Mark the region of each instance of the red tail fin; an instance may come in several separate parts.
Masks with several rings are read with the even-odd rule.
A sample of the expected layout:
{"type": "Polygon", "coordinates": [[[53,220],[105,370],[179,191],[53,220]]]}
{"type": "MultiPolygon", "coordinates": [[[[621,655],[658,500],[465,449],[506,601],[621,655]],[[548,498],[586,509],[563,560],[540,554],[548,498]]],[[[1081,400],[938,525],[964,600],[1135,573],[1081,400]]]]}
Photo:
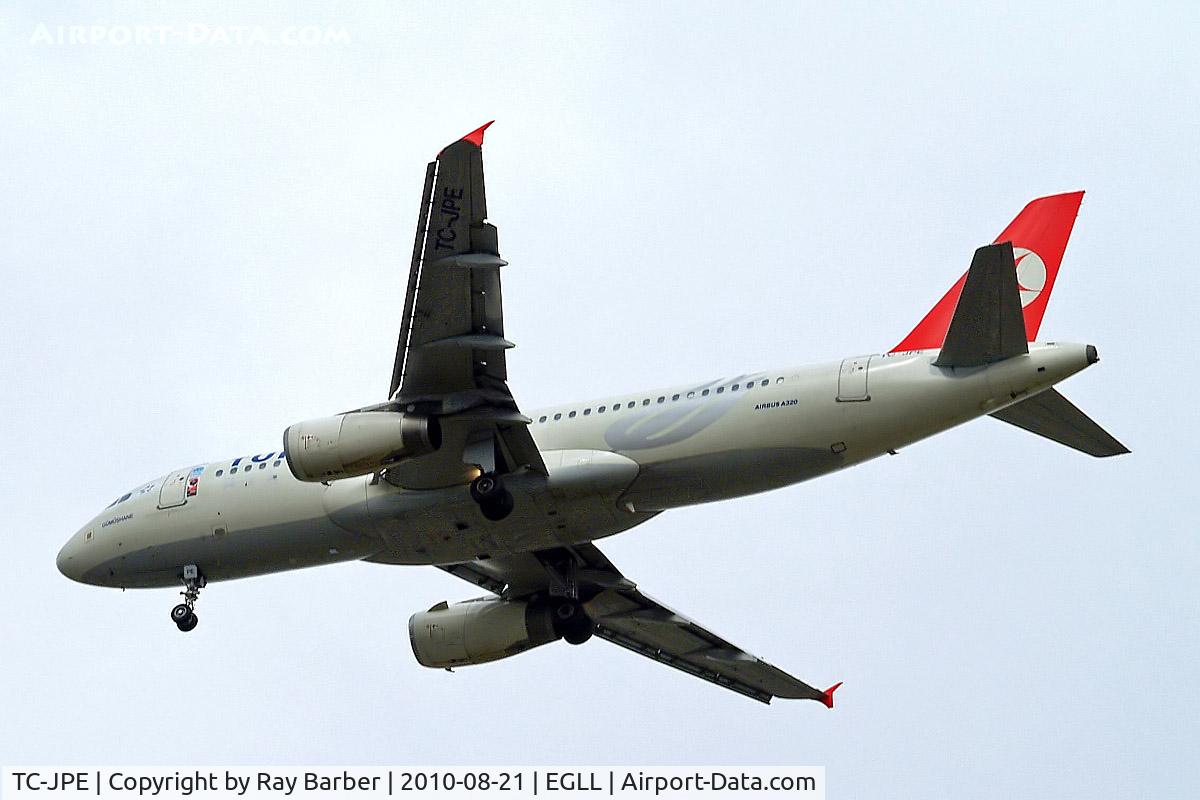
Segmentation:
{"type": "MultiPolygon", "coordinates": [[[[1013,245],[1028,341],[1033,341],[1037,335],[1084,193],[1080,191],[1039,198],[1029,203],[997,238],[995,242],[1011,241],[1013,245]]],[[[909,334],[890,352],[941,348],[966,278],[965,273],[909,334]]]]}
{"type": "Polygon", "coordinates": [[[835,691],[843,685],[843,682],[838,682],[824,691],[820,700],[827,708],[831,709],[833,708],[834,700],[833,696],[835,691]]]}

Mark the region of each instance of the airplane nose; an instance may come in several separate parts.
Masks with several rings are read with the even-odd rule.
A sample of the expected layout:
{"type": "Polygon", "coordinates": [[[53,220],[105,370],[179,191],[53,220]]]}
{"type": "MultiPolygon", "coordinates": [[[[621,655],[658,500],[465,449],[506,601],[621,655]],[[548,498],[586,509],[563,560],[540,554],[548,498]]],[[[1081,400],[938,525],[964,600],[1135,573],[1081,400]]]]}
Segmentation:
{"type": "Polygon", "coordinates": [[[59,552],[56,559],[56,565],[61,574],[70,579],[81,583],[83,570],[78,551],[79,545],[78,536],[74,536],[66,543],[59,552]]]}

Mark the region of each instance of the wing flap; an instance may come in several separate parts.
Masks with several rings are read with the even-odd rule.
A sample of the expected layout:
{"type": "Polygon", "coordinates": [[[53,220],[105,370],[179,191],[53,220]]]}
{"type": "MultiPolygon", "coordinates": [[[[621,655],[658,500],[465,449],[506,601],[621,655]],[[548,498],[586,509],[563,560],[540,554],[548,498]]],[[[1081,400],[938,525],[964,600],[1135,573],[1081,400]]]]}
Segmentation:
{"type": "Polygon", "coordinates": [[[427,166],[411,262],[405,302],[391,381],[387,397],[394,397],[403,377],[413,312],[419,280],[427,230],[429,209],[436,173],[436,162],[431,162],[427,166]]]}

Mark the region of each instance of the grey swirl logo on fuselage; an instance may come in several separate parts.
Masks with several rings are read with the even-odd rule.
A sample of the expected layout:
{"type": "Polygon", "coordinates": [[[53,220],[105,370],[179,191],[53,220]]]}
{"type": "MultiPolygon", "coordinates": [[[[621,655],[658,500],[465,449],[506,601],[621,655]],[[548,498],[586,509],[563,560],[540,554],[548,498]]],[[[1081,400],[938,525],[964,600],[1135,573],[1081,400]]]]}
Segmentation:
{"type": "Polygon", "coordinates": [[[676,401],[668,401],[668,406],[637,412],[614,423],[605,432],[604,437],[607,444],[616,451],[646,449],[671,445],[684,440],[709,427],[731,410],[739,395],[727,391],[720,394],[711,393],[712,388],[740,382],[743,375],[728,381],[716,381],[696,387],[688,392],[697,395],[690,399],[682,398],[676,401]],[[710,396],[701,396],[705,388],[710,390],[710,396]]]}

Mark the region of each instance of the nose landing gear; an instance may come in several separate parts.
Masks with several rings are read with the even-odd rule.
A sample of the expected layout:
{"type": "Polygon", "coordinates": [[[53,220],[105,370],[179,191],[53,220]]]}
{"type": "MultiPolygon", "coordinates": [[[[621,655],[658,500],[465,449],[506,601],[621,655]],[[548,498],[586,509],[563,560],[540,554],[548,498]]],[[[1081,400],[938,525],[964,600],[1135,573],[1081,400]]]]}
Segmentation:
{"type": "Polygon", "coordinates": [[[195,628],[198,623],[198,617],[187,604],[182,603],[175,606],[171,612],[171,618],[181,632],[188,632],[195,628]]]}
{"type": "Polygon", "coordinates": [[[504,519],[513,511],[514,501],[511,493],[504,487],[500,477],[493,473],[484,473],[473,480],[470,486],[470,493],[472,498],[480,507],[482,513],[488,520],[497,521],[504,519]]]}
{"type": "Polygon", "coordinates": [[[184,598],[184,602],[177,605],[172,609],[170,615],[172,620],[181,632],[188,632],[194,629],[198,623],[198,618],[194,611],[194,605],[198,598],[200,589],[205,588],[207,581],[195,565],[184,566],[182,579],[186,590],[180,593],[184,598]]]}

